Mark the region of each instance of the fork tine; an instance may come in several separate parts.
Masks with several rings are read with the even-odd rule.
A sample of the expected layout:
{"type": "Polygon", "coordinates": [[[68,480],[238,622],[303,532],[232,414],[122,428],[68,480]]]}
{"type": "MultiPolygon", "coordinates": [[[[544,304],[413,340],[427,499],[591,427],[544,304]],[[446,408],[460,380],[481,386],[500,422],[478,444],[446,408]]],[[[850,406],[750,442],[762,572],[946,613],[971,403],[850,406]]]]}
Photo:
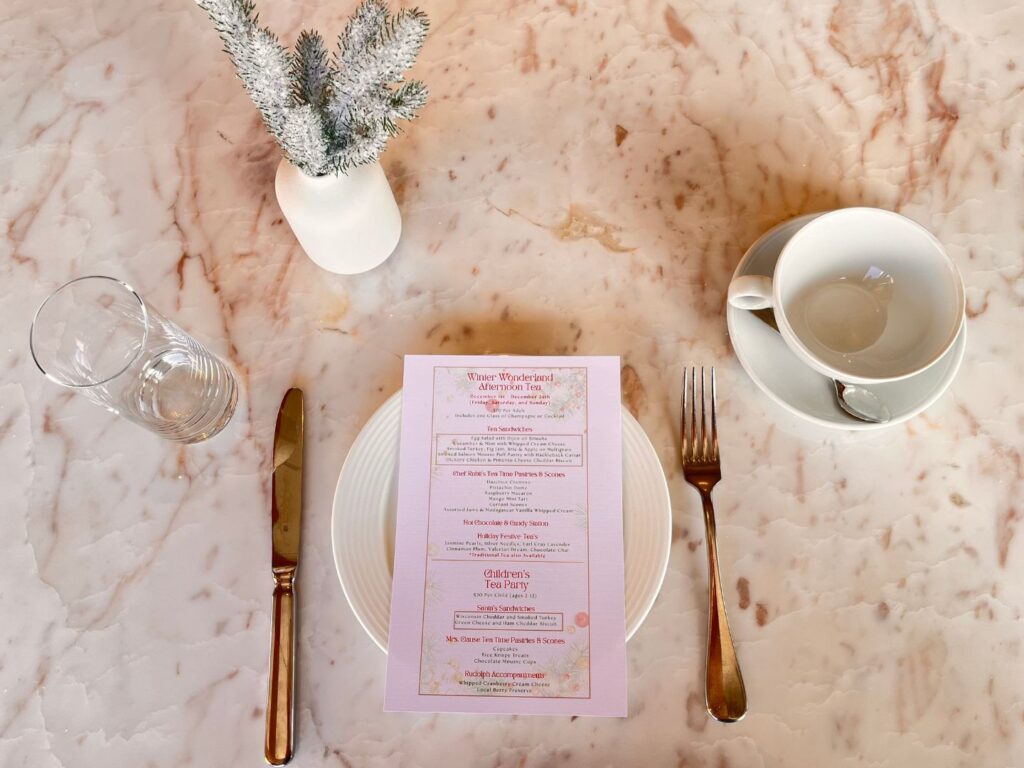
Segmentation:
{"type": "Polygon", "coordinates": [[[719,461],[719,450],[717,430],[717,420],[716,416],[717,404],[716,379],[715,370],[713,366],[711,369],[711,431],[712,453],[711,459],[714,461],[719,461]]]}
{"type": "Polygon", "coordinates": [[[701,435],[701,459],[707,461],[709,447],[705,416],[706,406],[706,402],[705,371],[703,365],[701,368],[701,390],[700,394],[701,406],[701,419],[700,423],[701,435]]]}
{"type": "Polygon", "coordinates": [[[695,365],[690,371],[690,460],[695,459],[697,454],[697,370],[695,365]]]}
{"type": "Polygon", "coordinates": [[[681,401],[680,419],[681,421],[681,436],[682,446],[681,450],[684,463],[688,460],[689,455],[688,451],[689,449],[687,435],[687,421],[686,417],[687,401],[687,369],[684,367],[682,378],[681,401]]]}

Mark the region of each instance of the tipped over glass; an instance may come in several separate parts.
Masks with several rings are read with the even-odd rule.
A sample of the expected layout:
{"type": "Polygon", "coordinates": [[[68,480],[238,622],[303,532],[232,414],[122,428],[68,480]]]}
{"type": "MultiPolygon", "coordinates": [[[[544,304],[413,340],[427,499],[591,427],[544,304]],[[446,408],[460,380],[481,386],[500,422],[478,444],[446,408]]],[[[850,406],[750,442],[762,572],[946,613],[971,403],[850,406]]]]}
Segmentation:
{"type": "Polygon", "coordinates": [[[56,290],[41,304],[34,317],[30,333],[30,347],[35,364],[53,382],[79,392],[96,403],[174,442],[192,443],[208,439],[224,428],[232,417],[237,399],[237,385],[229,367],[175,324],[151,308],[131,286],[117,279],[103,276],[89,276],[72,280],[56,290]]]}

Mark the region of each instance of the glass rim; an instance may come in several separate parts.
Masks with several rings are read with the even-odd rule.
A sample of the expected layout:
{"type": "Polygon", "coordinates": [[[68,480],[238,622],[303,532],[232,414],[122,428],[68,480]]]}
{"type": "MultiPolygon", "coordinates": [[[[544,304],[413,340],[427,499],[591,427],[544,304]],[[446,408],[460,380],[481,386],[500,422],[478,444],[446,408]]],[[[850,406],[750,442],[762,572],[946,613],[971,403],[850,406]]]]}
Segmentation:
{"type": "Polygon", "coordinates": [[[108,383],[124,373],[139,360],[145,349],[150,330],[149,309],[141,294],[125,281],[105,275],[85,275],[68,281],[59,286],[46,297],[35,311],[30,328],[29,339],[30,352],[34,362],[40,372],[48,379],[61,386],[72,389],[88,389],[108,383]],[[79,282],[89,280],[106,280],[117,284],[134,296],[142,310],[143,328],[142,342],[133,356],[124,366],[109,376],[93,382],[78,384],[60,380],[44,368],[36,352],[35,340],[37,324],[40,314],[51,300],[65,289],[79,282]]]}

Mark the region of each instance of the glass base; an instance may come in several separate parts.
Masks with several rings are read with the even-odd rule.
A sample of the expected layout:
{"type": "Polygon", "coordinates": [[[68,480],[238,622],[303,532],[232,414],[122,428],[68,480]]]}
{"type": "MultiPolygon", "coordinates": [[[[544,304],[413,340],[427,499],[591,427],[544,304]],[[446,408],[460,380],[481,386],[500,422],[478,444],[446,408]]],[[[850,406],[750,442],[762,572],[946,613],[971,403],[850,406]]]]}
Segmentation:
{"type": "Polygon", "coordinates": [[[134,421],[168,440],[188,444],[199,442],[211,438],[222,430],[232,418],[237,402],[237,383],[230,369],[219,359],[198,347],[194,348],[169,348],[154,357],[142,375],[140,388],[131,392],[122,412],[134,421]]]}
{"type": "Polygon", "coordinates": [[[220,413],[216,418],[212,418],[203,426],[192,433],[183,432],[180,436],[168,437],[177,442],[188,444],[200,442],[213,437],[225,428],[232,419],[237,403],[237,386],[233,376],[229,375],[229,390],[226,401],[220,413]]]}

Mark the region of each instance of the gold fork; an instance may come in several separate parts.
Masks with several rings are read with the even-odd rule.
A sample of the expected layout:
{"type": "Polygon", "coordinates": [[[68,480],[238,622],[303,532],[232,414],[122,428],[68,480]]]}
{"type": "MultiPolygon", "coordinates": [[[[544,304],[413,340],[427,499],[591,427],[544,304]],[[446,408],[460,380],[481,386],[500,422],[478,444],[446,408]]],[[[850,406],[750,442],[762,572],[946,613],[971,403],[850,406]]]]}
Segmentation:
{"type": "Polygon", "coordinates": [[[682,460],[685,480],[700,492],[703,505],[709,572],[709,608],[706,677],[706,706],[712,716],[721,722],[734,722],[745,716],[747,705],[744,683],[732,640],[722,593],[716,542],[716,528],[711,491],[721,479],[719,448],[717,430],[715,368],[710,369],[710,398],[706,396],[704,367],[700,368],[700,394],[697,390],[696,369],[684,369],[681,403],[682,460]],[[707,428],[706,409],[710,400],[710,433],[707,428]],[[700,422],[697,421],[697,398],[700,402],[700,422]]]}

